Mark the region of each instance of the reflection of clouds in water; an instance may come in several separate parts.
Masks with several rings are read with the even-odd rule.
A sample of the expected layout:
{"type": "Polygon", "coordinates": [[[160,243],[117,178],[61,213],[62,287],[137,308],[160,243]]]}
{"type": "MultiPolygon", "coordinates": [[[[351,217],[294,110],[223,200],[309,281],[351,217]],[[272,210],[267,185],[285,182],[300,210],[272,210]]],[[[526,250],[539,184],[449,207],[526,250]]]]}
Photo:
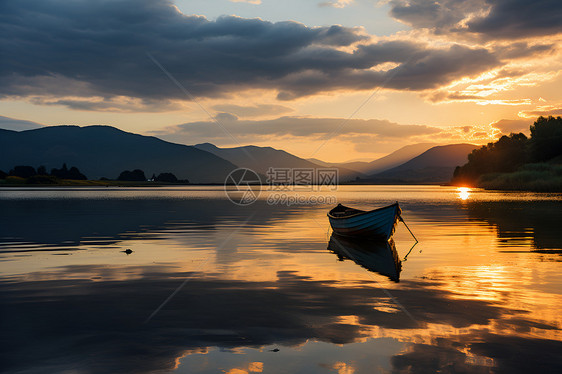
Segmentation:
{"type": "Polygon", "coordinates": [[[333,365],[333,369],[336,369],[338,372],[338,374],[353,374],[355,371],[354,367],[343,362],[338,362],[333,365]]]}
{"type": "Polygon", "coordinates": [[[236,228],[249,217],[253,217],[249,224],[259,227],[287,214],[305,214],[301,211],[291,211],[283,206],[272,209],[263,201],[256,202],[251,209],[234,205],[227,200],[214,199],[209,201],[200,199],[187,200],[173,199],[134,199],[128,200],[93,198],[92,199],[0,200],[0,245],[9,241],[13,247],[13,240],[55,246],[76,246],[82,244],[92,244],[106,245],[125,240],[144,239],[164,239],[194,232],[192,238],[206,244],[207,234],[221,228],[236,228]]]}
{"type": "Polygon", "coordinates": [[[471,373],[506,373],[513,374],[520,373],[524,374],[533,373],[552,373],[559,372],[562,368],[562,362],[559,357],[559,353],[562,349],[562,342],[558,341],[528,337],[503,336],[490,333],[485,330],[472,330],[470,333],[436,338],[431,345],[425,344],[413,344],[404,352],[392,357],[392,364],[395,372],[422,373],[450,372],[471,373]]]}
{"type": "MultiPolygon", "coordinates": [[[[251,363],[262,362],[265,373],[281,366],[274,361],[295,362],[294,371],[344,370],[355,369],[356,373],[372,371],[371,361],[359,359],[383,351],[381,360],[392,370],[388,358],[394,356],[394,370],[426,371],[450,363],[457,371],[488,372],[492,366],[496,372],[522,372],[528,363],[544,357],[542,371],[560,369],[551,353],[562,341],[560,309],[560,276],[555,262],[560,255],[527,253],[532,248],[562,248],[559,235],[560,201],[482,201],[482,191],[476,190],[467,201],[460,201],[453,187],[441,195],[449,195],[449,201],[405,199],[405,216],[421,242],[424,254],[409,257],[400,284],[383,283],[418,322],[411,322],[369,278],[366,270],[348,261],[340,264],[326,249],[327,237],[318,223],[325,219],[325,207],[268,207],[262,200],[253,204],[249,225],[233,235],[227,246],[216,248],[250,215],[249,211],[221,201],[168,199],[130,202],[104,199],[0,202],[0,237],[13,235],[35,244],[87,249],[64,256],[36,253],[28,257],[4,254],[6,274],[25,274],[0,279],[1,362],[12,371],[49,367],[56,371],[70,370],[77,361],[97,372],[153,371],[176,367],[198,369],[190,365],[199,359],[224,362],[223,370],[237,369],[249,372],[251,363]],[[148,325],[141,324],[159,304],[189,276],[190,281],[148,325]],[[130,246],[134,252],[128,257],[119,251],[130,246]],[[316,354],[313,368],[298,366],[312,363],[312,352],[316,354]],[[347,352],[345,358],[336,355],[337,348],[347,352]],[[212,260],[203,267],[199,264],[211,255],[212,260]],[[506,253],[518,249],[525,254],[506,253]],[[299,359],[306,352],[306,363],[299,359]],[[277,353],[267,351],[280,347],[277,353]]],[[[378,204],[379,194],[373,194],[369,204],[378,204]]],[[[12,245],[0,242],[0,250],[12,245]]]]}
{"type": "MultiPolygon", "coordinates": [[[[217,275],[177,273],[170,267],[157,270],[150,267],[133,269],[138,278],[126,281],[90,281],[90,275],[100,272],[96,266],[60,269],[63,274],[75,273],[71,280],[57,278],[54,270],[49,277],[34,276],[31,281],[13,278],[0,283],[3,317],[2,359],[9,371],[32,370],[47,365],[61,371],[72,368],[73,363],[81,362],[95,372],[133,371],[146,372],[175,367],[177,358],[186,353],[216,346],[227,349],[258,348],[270,345],[297,346],[312,340],[343,344],[361,341],[370,336],[372,327],[382,328],[389,337],[410,330],[418,332],[430,328],[435,330],[425,332],[438,340],[431,346],[439,346],[439,326],[466,329],[476,326],[492,326],[494,321],[502,321],[504,329],[517,333],[521,326],[536,329],[556,327],[532,321],[524,310],[511,309],[489,302],[460,298],[437,281],[404,281],[401,288],[393,290],[393,295],[416,317],[417,324],[401,312],[378,310],[372,307],[388,298],[382,291],[368,283],[358,283],[353,287],[341,287],[334,281],[319,281],[290,272],[279,272],[274,282],[250,282],[222,279],[217,275]],[[143,325],[143,321],[171,290],[187,276],[193,278],[149,324],[143,325]],[[358,317],[342,319],[342,315],[358,317]],[[28,352],[35,352],[30,360],[28,352]]],[[[476,331],[466,342],[460,337],[456,345],[470,348],[483,332],[476,331]]],[[[521,335],[520,341],[547,346],[561,343],[537,338],[528,341],[521,335]]],[[[124,269],[105,266],[117,273],[124,269]]],[[[496,336],[485,328],[487,336],[496,336]]],[[[489,348],[478,346],[482,353],[489,348]]]]}
{"type": "Polygon", "coordinates": [[[354,374],[356,369],[355,369],[353,365],[343,362],[339,361],[332,364],[322,364],[324,363],[319,364],[320,367],[325,368],[331,371],[337,371],[338,374],[354,374]]]}
{"type": "Polygon", "coordinates": [[[259,373],[263,372],[263,363],[261,362],[251,362],[244,368],[233,368],[226,372],[226,374],[244,374],[255,373],[259,373]]]}
{"type": "Polygon", "coordinates": [[[493,360],[484,358],[476,357],[460,349],[458,342],[448,341],[441,339],[432,345],[420,344],[413,344],[408,347],[406,351],[398,355],[393,356],[391,360],[394,371],[398,373],[437,373],[441,372],[460,373],[492,373],[491,369],[495,366],[493,360]]]}

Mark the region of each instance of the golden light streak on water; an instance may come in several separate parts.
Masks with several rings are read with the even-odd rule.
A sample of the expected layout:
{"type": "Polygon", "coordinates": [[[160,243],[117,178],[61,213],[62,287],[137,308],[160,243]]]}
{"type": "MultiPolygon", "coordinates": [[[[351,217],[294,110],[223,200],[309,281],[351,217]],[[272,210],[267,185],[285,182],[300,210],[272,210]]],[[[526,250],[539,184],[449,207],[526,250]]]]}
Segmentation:
{"type": "Polygon", "coordinates": [[[458,195],[461,200],[465,201],[469,199],[470,195],[470,188],[466,187],[459,187],[458,190],[458,195]]]}

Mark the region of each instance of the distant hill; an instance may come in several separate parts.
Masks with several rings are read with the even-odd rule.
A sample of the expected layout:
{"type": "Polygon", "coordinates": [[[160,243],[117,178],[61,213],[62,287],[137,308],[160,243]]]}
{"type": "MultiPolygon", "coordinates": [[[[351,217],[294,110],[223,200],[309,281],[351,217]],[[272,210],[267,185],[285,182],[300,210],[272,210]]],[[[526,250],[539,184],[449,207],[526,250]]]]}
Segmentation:
{"type": "Polygon", "coordinates": [[[319,166],[324,167],[333,167],[331,166],[335,164],[333,163],[326,162],[315,158],[308,158],[306,160],[311,162],[319,166]]]}
{"type": "Polygon", "coordinates": [[[407,145],[388,155],[368,163],[363,172],[369,175],[385,171],[400,165],[423,153],[436,145],[435,143],[418,143],[420,144],[407,145]]]}
{"type": "Polygon", "coordinates": [[[61,167],[63,163],[77,167],[90,179],[108,178],[115,179],[124,170],[142,169],[147,176],[170,171],[180,179],[187,179],[194,183],[223,183],[227,174],[238,167],[246,167],[254,170],[263,176],[270,167],[293,168],[338,167],[340,183],[354,180],[358,177],[376,183],[392,184],[441,183],[449,181],[456,166],[465,164],[469,153],[478,146],[467,144],[437,146],[425,151],[432,144],[426,143],[406,146],[382,158],[369,162],[358,162],[339,164],[325,163],[319,160],[312,162],[293,155],[285,151],[267,147],[249,146],[230,148],[220,148],[208,143],[189,146],[171,143],[157,138],[125,132],[110,126],[51,126],[19,132],[0,128],[0,169],[7,172],[16,165],[45,166],[48,170],[61,167]],[[359,170],[370,172],[374,170],[370,175],[359,170]]]}
{"type": "MultiPolygon", "coordinates": [[[[251,169],[262,175],[266,175],[267,171],[270,167],[277,168],[311,168],[326,167],[327,164],[319,164],[300,158],[285,151],[276,149],[269,147],[247,146],[228,148],[221,148],[209,143],[204,143],[193,146],[199,149],[212,153],[239,166],[251,169]]],[[[358,177],[366,177],[362,173],[344,168],[338,167],[340,182],[352,180],[358,177]]]]}
{"type": "Polygon", "coordinates": [[[466,163],[468,159],[468,154],[479,146],[468,144],[452,144],[454,145],[435,146],[409,161],[391,169],[370,176],[368,179],[374,183],[387,184],[436,184],[449,182],[451,180],[455,167],[466,163]]]}
{"type": "Polygon", "coordinates": [[[423,153],[437,144],[434,143],[418,143],[420,144],[407,145],[381,158],[368,162],[361,161],[342,163],[327,163],[320,160],[310,159],[310,161],[323,165],[337,167],[345,169],[354,170],[367,175],[376,174],[400,165],[423,153]]]}
{"type": "Polygon", "coordinates": [[[13,118],[2,116],[0,114],[0,129],[18,131],[34,129],[43,127],[43,125],[32,121],[15,119],[13,118]]]}
{"type": "Polygon", "coordinates": [[[7,171],[16,165],[46,166],[47,170],[60,167],[64,162],[69,166],[75,166],[90,179],[97,179],[101,177],[116,179],[122,170],[142,169],[149,178],[154,173],[171,172],[181,179],[186,179],[194,183],[223,183],[228,173],[236,168],[234,164],[206,151],[194,147],[167,142],[156,138],[125,132],[110,126],[53,126],[19,132],[7,130],[0,130],[0,170],[7,171]]]}

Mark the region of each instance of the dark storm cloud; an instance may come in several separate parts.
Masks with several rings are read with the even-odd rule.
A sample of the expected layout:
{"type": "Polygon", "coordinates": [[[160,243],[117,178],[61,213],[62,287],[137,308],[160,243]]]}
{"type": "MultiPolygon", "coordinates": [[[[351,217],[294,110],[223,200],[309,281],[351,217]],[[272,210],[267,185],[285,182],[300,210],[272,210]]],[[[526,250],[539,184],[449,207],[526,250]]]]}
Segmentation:
{"type": "Polygon", "coordinates": [[[4,4],[1,31],[2,51],[8,58],[2,60],[1,75],[5,95],[13,94],[18,95],[48,93],[59,90],[66,94],[67,87],[57,87],[48,79],[37,81],[38,77],[61,78],[88,83],[83,87],[75,87],[88,95],[95,93],[155,98],[181,96],[180,92],[146,56],[146,51],[151,53],[194,93],[209,95],[219,95],[222,86],[237,84],[251,86],[253,81],[278,79],[295,68],[289,60],[306,48],[332,48],[349,45],[365,38],[354,29],[339,26],[310,28],[295,22],[270,23],[257,19],[246,19],[235,17],[221,17],[214,22],[199,16],[186,16],[180,13],[166,0],[152,1],[88,2],[42,1],[29,0],[4,4]]]}
{"type": "Polygon", "coordinates": [[[366,90],[375,87],[383,87],[400,90],[423,90],[438,87],[465,76],[474,76],[500,65],[500,61],[492,54],[483,48],[471,48],[459,45],[454,45],[441,49],[434,49],[422,44],[403,41],[393,41],[358,47],[351,60],[353,69],[348,69],[341,65],[342,59],[328,59],[329,63],[340,64],[340,69],[331,69],[323,71],[310,69],[290,75],[279,83],[281,91],[277,97],[281,100],[290,100],[300,96],[311,95],[320,91],[327,91],[335,89],[361,89],[366,90]],[[399,65],[387,71],[370,70],[371,67],[388,62],[399,65]]]}
{"type": "Polygon", "coordinates": [[[68,99],[46,99],[43,97],[35,97],[30,100],[32,104],[55,106],[66,106],[67,108],[84,111],[109,112],[161,112],[181,109],[181,105],[167,100],[136,99],[124,98],[123,97],[114,99],[90,98],[68,99]]]}
{"type": "Polygon", "coordinates": [[[525,42],[515,42],[505,46],[499,46],[494,49],[494,52],[503,59],[514,59],[523,58],[531,56],[537,56],[542,54],[553,53],[556,49],[556,45],[551,43],[545,44],[529,44],[525,42]]]}
{"type": "MultiPolygon", "coordinates": [[[[95,96],[111,101],[115,95],[155,100],[186,97],[147,56],[147,52],[153,56],[193,94],[199,96],[215,97],[250,88],[278,89],[280,99],[288,100],[303,96],[339,89],[370,89],[377,87],[405,90],[421,90],[435,87],[467,75],[476,75],[502,63],[488,50],[457,45],[441,48],[410,42],[382,42],[345,49],[357,42],[367,43],[367,38],[360,29],[337,26],[312,28],[292,21],[274,23],[225,15],[212,22],[201,16],[189,16],[181,13],[166,0],[133,0],[91,2],[87,1],[24,0],[4,4],[0,21],[0,42],[4,57],[0,63],[0,82],[3,96],[95,96]],[[394,69],[380,70],[377,65],[390,62],[397,64],[394,69]]],[[[91,104],[65,100],[57,104],[80,109],[100,109],[99,102],[91,104]]]]}
{"type": "Polygon", "coordinates": [[[558,0],[541,0],[537,1],[519,0],[479,0],[475,1],[451,0],[428,1],[424,0],[392,0],[390,14],[397,19],[418,28],[434,29],[437,33],[456,32],[464,32],[480,34],[489,37],[500,39],[512,39],[559,34],[561,32],[560,21],[562,14],[562,3],[558,0]]]}
{"type": "Polygon", "coordinates": [[[436,1],[418,0],[390,0],[391,8],[390,15],[399,20],[411,25],[416,28],[434,28],[438,29],[447,28],[455,25],[462,20],[468,15],[479,9],[482,9],[485,4],[484,0],[469,1],[459,0],[440,0],[436,1]]]}
{"type": "Polygon", "coordinates": [[[470,31],[484,34],[500,38],[525,38],[533,36],[540,36],[558,34],[562,32],[561,24],[562,10],[562,3],[558,0],[539,0],[535,1],[521,0],[488,0],[487,3],[491,5],[490,13],[485,16],[476,18],[468,22],[468,27],[470,31]]]}

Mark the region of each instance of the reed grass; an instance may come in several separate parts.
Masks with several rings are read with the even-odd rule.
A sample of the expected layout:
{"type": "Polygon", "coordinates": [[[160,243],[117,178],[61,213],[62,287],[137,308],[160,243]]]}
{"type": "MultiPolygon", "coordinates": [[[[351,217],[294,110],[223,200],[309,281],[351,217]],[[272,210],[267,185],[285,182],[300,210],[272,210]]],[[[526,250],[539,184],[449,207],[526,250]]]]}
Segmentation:
{"type": "Polygon", "coordinates": [[[562,192],[562,165],[549,163],[534,163],[524,165],[517,171],[509,173],[495,173],[485,174],[480,177],[477,184],[479,187],[487,189],[500,190],[531,191],[536,192],[562,192]]]}

